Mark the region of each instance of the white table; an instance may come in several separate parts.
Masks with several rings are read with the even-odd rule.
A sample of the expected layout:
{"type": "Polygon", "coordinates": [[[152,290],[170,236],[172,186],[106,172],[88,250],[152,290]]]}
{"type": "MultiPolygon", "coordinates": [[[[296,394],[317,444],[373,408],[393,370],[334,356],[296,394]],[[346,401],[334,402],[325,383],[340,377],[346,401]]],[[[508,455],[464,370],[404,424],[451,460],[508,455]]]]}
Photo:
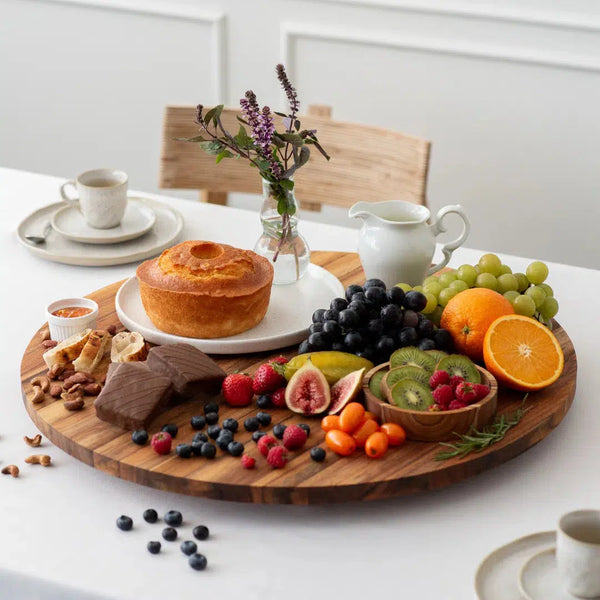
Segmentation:
{"type": "MultiPolygon", "coordinates": [[[[56,200],[60,179],[0,168],[0,253],[2,341],[0,348],[0,373],[4,388],[0,396],[0,467],[13,462],[22,466],[20,479],[0,475],[0,598],[37,598],[35,577],[80,588],[69,596],[49,585],[41,597],[82,599],[97,597],[133,600],[193,597],[279,599],[389,597],[425,600],[462,600],[473,597],[473,574],[481,558],[495,547],[524,534],[553,527],[560,513],[600,505],[600,482],[597,458],[600,454],[600,371],[598,364],[597,296],[600,292],[600,272],[551,263],[549,280],[562,306],[558,318],[573,341],[579,359],[578,389],[574,405],[560,427],[540,444],[505,465],[443,490],[378,502],[313,507],[246,505],[175,495],[123,481],[86,466],[46,441],[42,449],[52,456],[54,467],[45,469],[22,464],[29,451],[21,437],[37,433],[22,404],[19,377],[19,363],[26,344],[44,319],[43,306],[59,296],[82,295],[134,273],[134,265],[99,268],[65,266],[35,258],[16,241],[16,225],[31,211],[56,200]],[[161,514],[172,508],[181,510],[189,525],[204,523],[212,530],[211,540],[200,544],[211,565],[205,572],[191,571],[177,544],[163,543],[163,553],[153,557],[144,548],[150,539],[160,539],[161,525],[146,525],[140,515],[150,506],[161,514]],[[116,516],[125,513],[135,518],[134,530],[125,534],[115,527],[116,516]],[[29,587],[18,587],[23,576],[29,587]]],[[[167,199],[184,214],[186,225],[182,239],[211,239],[251,248],[258,233],[258,214],[185,200],[167,199]]],[[[301,228],[313,249],[355,250],[357,231],[303,221],[301,228]]],[[[477,262],[480,251],[463,249],[456,252],[451,265],[477,262]]],[[[529,259],[502,256],[515,269],[523,270],[529,259]]]]}

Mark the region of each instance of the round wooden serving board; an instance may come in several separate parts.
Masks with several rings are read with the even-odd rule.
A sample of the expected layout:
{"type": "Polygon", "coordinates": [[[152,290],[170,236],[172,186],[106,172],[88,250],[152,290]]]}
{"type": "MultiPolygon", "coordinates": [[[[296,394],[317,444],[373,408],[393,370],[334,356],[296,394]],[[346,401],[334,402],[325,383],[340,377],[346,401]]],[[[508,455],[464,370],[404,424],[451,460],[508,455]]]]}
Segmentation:
{"type": "MultiPolygon", "coordinates": [[[[398,448],[391,448],[383,459],[373,460],[358,451],[352,456],[342,458],[329,451],[323,464],[311,461],[308,450],[315,445],[325,446],[319,418],[302,418],[283,409],[271,409],[273,424],[307,422],[312,428],[304,451],[290,453],[290,460],[284,469],[272,469],[258,452],[255,444],[243,427],[243,419],[256,411],[256,406],[234,409],[222,403],[220,418],[234,417],[240,421],[240,431],[235,438],[246,445],[245,453],[258,458],[254,470],[243,469],[239,459],[220,453],[214,461],[198,457],[183,460],[174,454],[159,456],[148,445],[141,447],[132,443],[129,432],[97,419],[91,399],[87,399],[85,408],[78,412],[66,411],[61,401],[46,400],[40,404],[31,404],[32,389],[29,382],[35,376],[46,372],[39,335],[33,337],[22,359],[21,376],[25,407],[40,431],[61,449],[89,465],[115,476],[149,486],[180,493],[234,501],[263,503],[313,504],[377,499],[443,487],[508,461],[541,440],[559,424],[571,406],[575,394],[577,364],[574,348],[565,331],[557,324],[554,331],[562,346],[565,357],[564,373],[553,386],[529,396],[526,404],[531,407],[521,422],[506,435],[505,439],[483,452],[471,454],[460,460],[435,461],[435,455],[443,449],[438,443],[408,442],[398,448]]],[[[330,252],[314,252],[311,259],[337,276],[345,286],[365,281],[357,254],[330,252]]],[[[190,442],[194,432],[189,425],[191,416],[202,413],[202,407],[195,402],[175,406],[157,419],[149,429],[151,434],[167,423],[175,423],[180,427],[175,443],[190,442]]],[[[251,372],[269,356],[282,353],[292,356],[296,349],[290,347],[284,352],[276,353],[214,357],[227,373],[240,370],[251,372]]],[[[115,313],[114,298],[119,286],[119,282],[89,294],[100,306],[98,328],[119,324],[115,313]]],[[[498,413],[512,412],[522,404],[523,394],[500,389],[498,396],[498,413]]]]}

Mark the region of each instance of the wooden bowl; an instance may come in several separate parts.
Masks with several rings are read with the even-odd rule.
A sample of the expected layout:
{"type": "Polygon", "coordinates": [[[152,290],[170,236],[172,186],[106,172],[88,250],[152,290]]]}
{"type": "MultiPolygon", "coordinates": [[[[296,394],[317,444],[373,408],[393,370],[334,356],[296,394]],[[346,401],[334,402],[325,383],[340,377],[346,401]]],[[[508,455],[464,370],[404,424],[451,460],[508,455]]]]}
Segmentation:
{"type": "Polygon", "coordinates": [[[367,409],[377,415],[381,422],[393,422],[402,426],[406,433],[407,439],[418,441],[433,442],[445,441],[455,437],[455,434],[463,434],[468,432],[471,427],[480,428],[490,423],[496,414],[498,385],[494,376],[486,370],[476,365],[481,374],[482,383],[488,385],[490,389],[489,393],[481,400],[465,408],[445,411],[431,412],[402,409],[377,398],[370,390],[369,385],[372,376],[380,370],[389,368],[389,362],[374,367],[366,374],[363,381],[363,391],[365,396],[367,409]]]}

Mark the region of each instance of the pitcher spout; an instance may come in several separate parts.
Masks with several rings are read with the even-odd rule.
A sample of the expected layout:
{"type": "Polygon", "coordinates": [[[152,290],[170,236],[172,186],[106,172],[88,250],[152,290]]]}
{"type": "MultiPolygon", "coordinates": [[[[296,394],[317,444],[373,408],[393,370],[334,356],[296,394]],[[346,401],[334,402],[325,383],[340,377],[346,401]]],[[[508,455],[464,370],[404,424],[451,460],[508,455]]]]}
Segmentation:
{"type": "Polygon", "coordinates": [[[369,211],[370,205],[368,202],[361,201],[356,203],[349,209],[348,216],[350,218],[360,218],[365,219],[372,215],[372,211],[370,209],[369,211]]]}

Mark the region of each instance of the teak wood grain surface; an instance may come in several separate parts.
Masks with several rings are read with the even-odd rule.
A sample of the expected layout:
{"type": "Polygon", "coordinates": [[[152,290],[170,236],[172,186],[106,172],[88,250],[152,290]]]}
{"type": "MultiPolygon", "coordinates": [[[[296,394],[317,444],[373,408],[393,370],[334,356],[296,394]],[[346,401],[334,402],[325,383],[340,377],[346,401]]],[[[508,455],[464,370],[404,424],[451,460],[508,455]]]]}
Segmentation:
{"type": "MultiPolygon", "coordinates": [[[[235,409],[221,403],[220,420],[231,416],[240,421],[240,431],[235,438],[245,444],[245,452],[258,459],[254,470],[243,469],[238,459],[219,452],[214,460],[197,457],[182,459],[174,454],[159,456],[147,445],[140,448],[131,441],[131,433],[97,419],[91,398],[86,399],[86,407],[78,412],[68,412],[61,401],[54,401],[49,396],[40,404],[31,404],[32,389],[29,382],[35,376],[46,372],[40,339],[37,332],[30,342],[22,359],[21,376],[25,407],[42,434],[68,453],[89,465],[112,475],[157,488],[187,494],[234,501],[265,503],[311,504],[378,499],[444,487],[508,461],[543,439],[559,424],[571,406],[575,394],[577,366],[575,351],[566,332],[557,324],[554,330],[566,356],[564,371],[557,383],[546,389],[528,396],[527,405],[531,407],[519,425],[509,431],[504,440],[481,453],[472,454],[461,460],[434,461],[436,454],[442,449],[437,443],[409,442],[398,448],[391,448],[382,459],[372,460],[359,451],[350,457],[339,457],[329,451],[323,464],[311,461],[308,450],[315,445],[325,446],[319,418],[302,418],[283,409],[270,409],[274,420],[268,430],[277,422],[310,424],[311,433],[304,450],[290,453],[290,460],[284,469],[272,469],[259,454],[250,434],[243,429],[243,418],[256,412],[255,405],[235,409]]],[[[357,254],[334,252],[314,252],[311,259],[337,276],[345,286],[365,281],[357,254]]],[[[151,434],[167,423],[176,423],[180,429],[174,443],[190,442],[194,433],[190,425],[191,416],[202,413],[202,405],[191,402],[173,407],[154,422],[149,429],[151,434]]],[[[228,356],[213,356],[227,372],[242,370],[250,373],[269,356],[295,354],[295,347],[282,352],[228,356]]],[[[89,295],[100,305],[98,328],[120,323],[115,313],[114,298],[121,282],[117,282],[89,295]]],[[[512,412],[522,404],[523,394],[500,388],[498,396],[498,413],[512,412]]]]}

